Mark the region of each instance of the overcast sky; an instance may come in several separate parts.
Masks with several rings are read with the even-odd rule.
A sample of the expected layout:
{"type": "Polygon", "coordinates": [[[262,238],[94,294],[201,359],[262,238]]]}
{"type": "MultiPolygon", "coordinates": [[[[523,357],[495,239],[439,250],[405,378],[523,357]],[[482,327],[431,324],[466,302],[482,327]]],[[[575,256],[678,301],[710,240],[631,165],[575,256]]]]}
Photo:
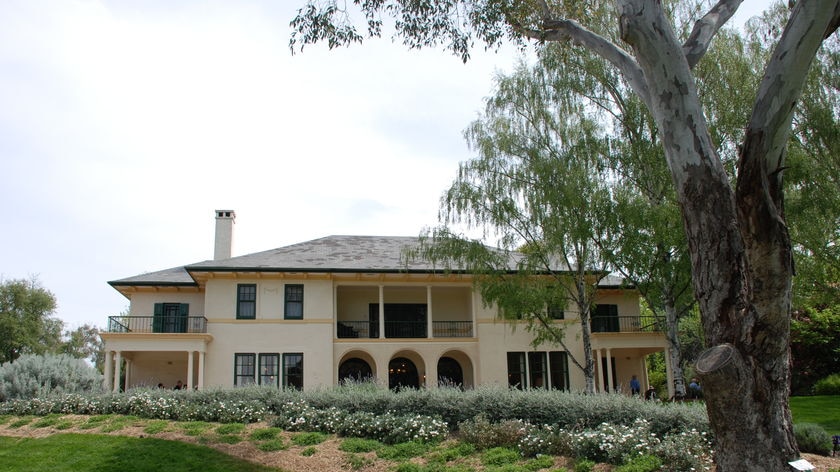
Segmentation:
{"type": "MultiPolygon", "coordinates": [[[[516,52],[508,48],[498,53],[476,51],[468,64],[441,50],[411,51],[386,39],[331,52],[319,44],[292,56],[288,48],[289,22],[305,0],[191,1],[0,0],[0,256],[0,277],[7,279],[35,277],[58,298],[57,315],[71,328],[87,323],[105,327],[109,316],[123,312],[129,301],[108,285],[108,281],[213,258],[214,209],[232,209],[237,212],[233,254],[242,255],[335,234],[416,236],[423,227],[436,225],[439,197],[455,176],[458,163],[472,157],[461,132],[478,115],[491,91],[494,71],[511,71],[516,52]]],[[[746,0],[741,17],[754,12],[765,2],[746,0]]]]}

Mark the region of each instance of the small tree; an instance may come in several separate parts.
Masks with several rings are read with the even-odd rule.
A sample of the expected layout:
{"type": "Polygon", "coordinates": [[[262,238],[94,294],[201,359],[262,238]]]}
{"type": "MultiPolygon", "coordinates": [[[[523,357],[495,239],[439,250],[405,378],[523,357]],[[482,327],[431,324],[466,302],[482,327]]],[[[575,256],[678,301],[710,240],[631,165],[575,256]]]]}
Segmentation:
{"type": "Polygon", "coordinates": [[[53,317],[56,307],[56,300],[53,294],[41,286],[36,277],[28,279],[17,279],[0,281],[0,363],[12,361],[25,353],[41,354],[47,352],[52,352],[60,345],[63,322],[53,317]]]}

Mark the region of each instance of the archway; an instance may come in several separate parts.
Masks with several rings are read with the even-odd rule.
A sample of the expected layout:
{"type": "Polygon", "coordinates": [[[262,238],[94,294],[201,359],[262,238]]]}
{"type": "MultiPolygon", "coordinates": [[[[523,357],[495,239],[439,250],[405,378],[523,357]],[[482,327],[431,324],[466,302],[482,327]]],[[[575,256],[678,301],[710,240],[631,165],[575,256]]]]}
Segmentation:
{"type": "Polygon", "coordinates": [[[389,362],[389,389],[398,390],[405,388],[420,388],[419,374],[416,365],[412,361],[404,357],[396,357],[389,362]]]}
{"type": "Polygon", "coordinates": [[[339,384],[344,384],[346,381],[355,382],[373,381],[373,370],[368,362],[358,357],[353,357],[343,361],[339,366],[338,375],[339,384]]]}
{"type": "Polygon", "coordinates": [[[451,357],[441,357],[438,362],[437,369],[439,386],[449,386],[462,388],[464,383],[463,370],[459,362],[451,357]]]}

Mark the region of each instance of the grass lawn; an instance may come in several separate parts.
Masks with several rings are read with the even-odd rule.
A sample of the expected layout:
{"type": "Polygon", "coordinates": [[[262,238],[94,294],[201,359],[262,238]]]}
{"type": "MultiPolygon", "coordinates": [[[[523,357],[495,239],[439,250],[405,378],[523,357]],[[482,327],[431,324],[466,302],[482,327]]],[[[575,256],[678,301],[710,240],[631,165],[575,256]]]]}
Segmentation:
{"type": "Polygon", "coordinates": [[[840,435],[840,395],[832,396],[803,396],[790,398],[790,406],[794,423],[814,423],[820,425],[831,435],[840,435]]]}
{"type": "Polygon", "coordinates": [[[139,438],[93,434],[57,434],[41,438],[28,438],[0,437],[0,472],[52,471],[56,472],[99,471],[168,471],[235,472],[266,472],[279,470],[236,459],[210,448],[181,442],[150,438],[139,438]]]}

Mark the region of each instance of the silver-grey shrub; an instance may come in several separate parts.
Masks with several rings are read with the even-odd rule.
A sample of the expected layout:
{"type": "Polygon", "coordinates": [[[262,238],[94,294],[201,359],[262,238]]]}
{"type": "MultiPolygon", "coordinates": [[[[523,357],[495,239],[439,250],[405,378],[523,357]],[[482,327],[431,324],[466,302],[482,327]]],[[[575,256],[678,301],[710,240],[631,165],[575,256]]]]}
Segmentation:
{"type": "Polygon", "coordinates": [[[23,355],[14,361],[0,365],[0,401],[27,399],[46,396],[52,394],[79,393],[87,393],[100,392],[103,376],[85,361],[65,354],[47,354],[45,355],[23,355]]]}

